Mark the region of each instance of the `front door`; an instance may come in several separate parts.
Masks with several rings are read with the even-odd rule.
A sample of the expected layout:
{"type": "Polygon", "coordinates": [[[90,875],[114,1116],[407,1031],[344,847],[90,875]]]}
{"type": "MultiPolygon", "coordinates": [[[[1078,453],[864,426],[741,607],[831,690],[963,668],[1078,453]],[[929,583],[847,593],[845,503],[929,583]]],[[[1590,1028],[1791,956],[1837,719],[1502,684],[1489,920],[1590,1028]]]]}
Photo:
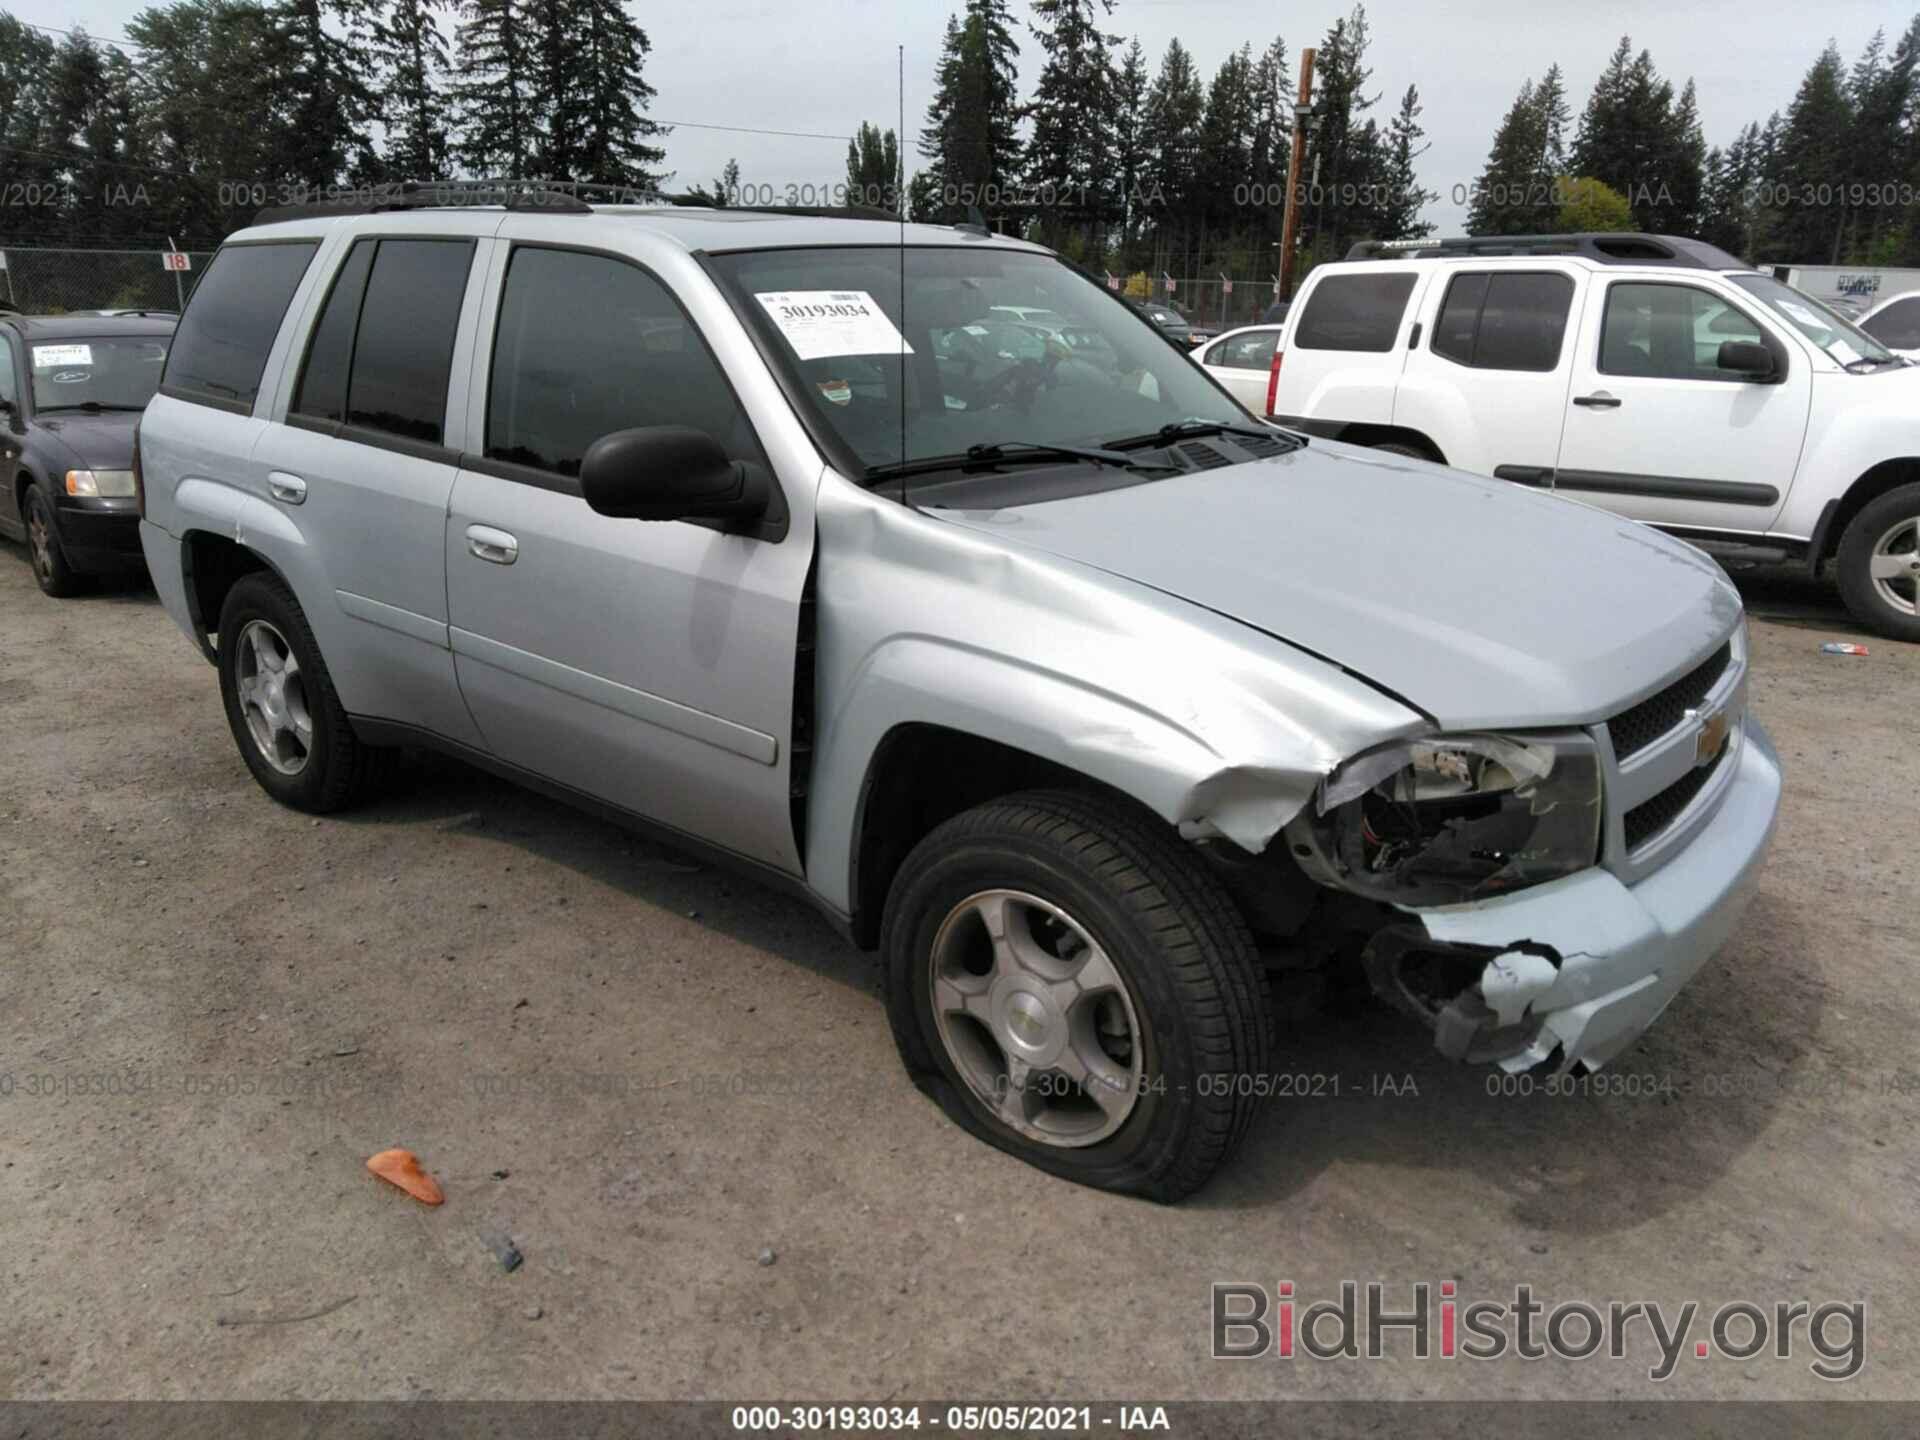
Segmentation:
{"type": "Polygon", "coordinates": [[[814,540],[810,523],[730,533],[698,521],[645,522],[597,515],[582,500],[577,476],[585,449],[603,434],[652,425],[692,426],[713,435],[733,458],[773,469],[738,397],[691,316],[660,279],[627,258],[516,243],[508,254],[490,335],[483,451],[467,457],[455,484],[446,534],[448,593],[457,679],[490,751],[517,767],[794,874],[801,870],[792,810],[794,691],[802,599],[814,540]]]}
{"type": "Polygon", "coordinates": [[[1554,481],[1556,488],[1632,518],[1662,525],[1740,532],[1764,532],[1778,513],[1794,476],[1810,412],[1812,374],[1804,355],[1746,308],[1702,285],[1621,278],[1590,287],[1554,481]],[[1723,341],[1760,342],[1774,352],[1778,382],[1758,382],[1719,368],[1716,360],[1723,341]]]}

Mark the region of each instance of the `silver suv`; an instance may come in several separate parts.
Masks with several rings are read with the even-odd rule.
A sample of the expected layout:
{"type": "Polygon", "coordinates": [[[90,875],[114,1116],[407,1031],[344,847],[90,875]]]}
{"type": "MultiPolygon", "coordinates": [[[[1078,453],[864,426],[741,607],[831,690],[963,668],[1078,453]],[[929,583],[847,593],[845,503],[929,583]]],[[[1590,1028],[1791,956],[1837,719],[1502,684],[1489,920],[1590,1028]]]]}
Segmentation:
{"type": "Polygon", "coordinates": [[[891,1023],[909,1074],[962,1125],[1001,1149],[1084,1184],[1172,1200],[1202,1184],[1291,1077],[1272,1043],[1271,986],[1361,978],[1428,1029],[1446,1055],[1519,1068],[1599,1066],[1632,1042],[1730,932],[1774,825],[1781,779],[1772,745],[1746,706],[1748,649],[1739,597],[1708,558],[1649,529],[1547,495],[1261,424],[1102,285],[1040,247],[975,232],[853,218],[582,203],[524,191],[499,204],[429,204],[417,193],[370,214],[303,214],[233,236],[198,283],[140,435],[141,540],[166,609],[216,666],[231,731],[257,782],[283,804],[324,813],[367,794],[395,746],[427,744],[749,869],[810,899],[859,945],[881,950],[891,1023]],[[1041,308],[1098,343],[1006,344],[1009,307],[1041,308]]]}

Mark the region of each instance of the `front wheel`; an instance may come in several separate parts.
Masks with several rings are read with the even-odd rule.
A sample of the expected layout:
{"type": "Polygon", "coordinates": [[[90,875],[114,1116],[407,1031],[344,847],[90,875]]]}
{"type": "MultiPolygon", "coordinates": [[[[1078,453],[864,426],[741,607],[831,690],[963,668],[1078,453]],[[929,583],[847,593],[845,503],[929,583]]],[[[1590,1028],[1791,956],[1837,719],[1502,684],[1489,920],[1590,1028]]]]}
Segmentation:
{"type": "Polygon", "coordinates": [[[1920,641],[1920,484],[1909,484],[1894,489],[1865,506],[1847,526],[1838,548],[1836,576],[1843,600],[1855,618],[1878,634],[1899,640],[1920,641]]]}
{"type": "Polygon", "coordinates": [[[50,503],[39,485],[28,485],[24,493],[22,509],[31,561],[36,582],[44,594],[54,598],[68,598],[84,589],[84,579],[69,563],[61,544],[50,503]]]}
{"type": "Polygon", "coordinates": [[[959,1124],[1003,1150],[1078,1183],[1172,1202],[1199,1188],[1229,1156],[1247,1131],[1272,1044],[1270,1007],[1250,935],[1230,898],[1196,855],[1153,818],[1121,802],[1058,792],[1034,792],[987,803],[940,825],[908,855],[888,895],[882,929],[890,1021],[908,1072],[959,1124]]]}

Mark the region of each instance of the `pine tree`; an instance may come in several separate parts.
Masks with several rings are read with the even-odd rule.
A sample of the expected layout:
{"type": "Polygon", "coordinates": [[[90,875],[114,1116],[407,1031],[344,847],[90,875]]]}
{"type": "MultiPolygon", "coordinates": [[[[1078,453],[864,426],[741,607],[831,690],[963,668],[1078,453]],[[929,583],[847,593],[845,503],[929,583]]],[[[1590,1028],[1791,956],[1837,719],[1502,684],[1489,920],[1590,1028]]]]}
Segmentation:
{"type": "Polygon", "coordinates": [[[1486,163],[1472,192],[1467,221],[1468,232],[1475,236],[1534,233],[1542,229],[1535,208],[1539,198],[1534,189],[1541,171],[1543,142],[1538,86],[1527,78],[1497,130],[1486,163]]]}
{"type": "Polygon", "coordinates": [[[290,65],[281,77],[291,100],[290,124],[284,136],[284,173],[296,184],[324,189],[347,179],[377,177],[380,167],[371,142],[370,125],[381,108],[370,82],[378,67],[371,35],[383,18],[384,0],[278,0],[276,15],[290,51],[290,65]]]}
{"type": "MultiPolygon", "coordinates": [[[[1149,159],[1146,147],[1146,104],[1149,83],[1144,52],[1137,37],[1132,40],[1115,75],[1114,104],[1114,162],[1118,184],[1122,250],[1127,249],[1143,218],[1143,184],[1149,159]]],[[[1125,255],[1118,263],[1128,263],[1125,255]]]]}
{"type": "Polygon", "coordinates": [[[1436,192],[1425,190],[1419,183],[1414,162],[1427,147],[1422,141],[1425,132],[1417,121],[1422,109],[1416,86],[1409,86],[1387,131],[1385,144],[1386,166],[1374,237],[1385,240],[1419,239],[1431,234],[1434,225],[1420,219],[1420,212],[1429,201],[1438,198],[1436,192]]]}
{"type": "Polygon", "coordinates": [[[1260,220],[1255,229],[1277,238],[1290,154],[1294,95],[1284,39],[1276,37],[1266,48],[1254,68],[1251,89],[1252,120],[1249,141],[1250,180],[1258,199],[1260,220]]]}
{"type": "Polygon", "coordinates": [[[463,20],[458,31],[460,79],[453,89],[459,118],[458,153],[466,169],[482,177],[522,178],[528,175],[535,139],[530,46],[522,8],[518,0],[464,0],[463,20]]]}
{"type": "Polygon", "coordinates": [[[1254,118],[1253,67],[1250,46],[1244,46],[1224,60],[1209,88],[1199,136],[1199,210],[1210,229],[1220,233],[1232,229],[1251,182],[1251,141],[1254,118]]]}
{"type": "Polygon", "coordinates": [[[385,57],[385,125],[388,135],[385,165],[396,178],[438,180],[449,177],[451,161],[445,80],[448,67],[447,47],[438,23],[439,0],[393,0],[381,27],[381,42],[385,57]]]}
{"type": "Polygon", "coordinates": [[[1322,258],[1343,254],[1352,240],[1364,237],[1377,226],[1377,190],[1384,171],[1384,149],[1377,126],[1365,115],[1379,97],[1365,93],[1372,74],[1365,61],[1371,34],[1364,7],[1357,4],[1348,16],[1334,23],[1320,48],[1317,62],[1319,127],[1308,140],[1303,186],[1318,173],[1304,198],[1299,227],[1310,255],[1322,258]]]}
{"type": "Polygon", "coordinates": [[[1854,135],[1855,112],[1847,91],[1845,68],[1836,45],[1830,43],[1804,77],[1779,136],[1774,178],[1782,199],[1773,239],[1785,258],[1804,263],[1837,263],[1844,232],[1844,178],[1848,170],[1848,149],[1854,135]]]}
{"type": "Polygon", "coordinates": [[[1144,181],[1143,209],[1159,225],[1158,245],[1166,256],[1176,244],[1184,251],[1187,241],[1187,217],[1191,212],[1197,189],[1197,138],[1205,107],[1205,98],[1192,57],[1177,38],[1170,41],[1146,100],[1143,125],[1144,181]]]}
{"type": "Polygon", "coordinates": [[[1091,248],[1095,230],[1117,213],[1113,140],[1116,116],[1115,87],[1109,48],[1119,39],[1100,30],[1099,20],[1111,10],[1112,0],[1032,0],[1036,22],[1029,27],[1044,56],[1034,96],[1024,112],[1032,127],[1025,155],[1024,178],[1040,211],[1037,219],[1042,235],[1077,228],[1091,248]]]}
{"type": "Polygon", "coordinates": [[[1844,249],[1848,258],[1868,263],[1884,263],[1898,251],[1900,234],[1913,207],[1900,205],[1900,181],[1914,177],[1910,161],[1917,127],[1915,109],[1920,103],[1920,76],[1916,76],[1916,61],[1920,59],[1920,19],[1918,15],[1888,57],[1883,33],[1877,31],[1849,77],[1848,90],[1855,115],[1849,144],[1847,236],[1844,249]]]}
{"type": "Polygon", "coordinates": [[[1598,180],[1627,197],[1640,229],[1686,232],[1697,225],[1706,149],[1700,130],[1691,81],[1676,101],[1671,83],[1660,77],[1646,49],[1633,56],[1629,37],[1622,37],[1587,104],[1569,160],[1579,175],[1598,180]]]}
{"type": "Polygon", "coordinates": [[[860,132],[847,142],[847,204],[852,205],[873,205],[888,210],[898,209],[900,198],[900,138],[890,130],[882,131],[878,125],[867,122],[860,125],[860,132]]]}
{"type": "Polygon", "coordinates": [[[911,212],[919,220],[963,219],[972,205],[986,212],[1002,213],[1020,165],[1019,118],[1016,61],[1019,54],[1007,0],[967,0],[964,20],[950,16],[936,73],[936,88],[919,141],[920,152],[931,163],[914,178],[911,212]]]}
{"type": "Polygon", "coordinates": [[[643,113],[657,91],[642,78],[651,43],[645,31],[629,16],[620,0],[573,0],[569,22],[576,30],[580,69],[565,123],[579,127],[568,139],[567,154],[573,171],[568,178],[648,192],[656,190],[669,176],[655,168],[665,160],[664,147],[654,143],[669,132],[643,113]]]}

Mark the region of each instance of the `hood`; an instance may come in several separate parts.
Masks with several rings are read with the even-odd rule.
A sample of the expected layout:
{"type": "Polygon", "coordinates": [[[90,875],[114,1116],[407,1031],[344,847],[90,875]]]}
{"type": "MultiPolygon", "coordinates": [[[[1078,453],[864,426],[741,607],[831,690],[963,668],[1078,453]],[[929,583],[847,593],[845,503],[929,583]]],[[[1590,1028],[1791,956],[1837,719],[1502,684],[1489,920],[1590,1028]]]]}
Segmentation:
{"type": "Polygon", "coordinates": [[[1220,613],[1333,661],[1425,711],[1447,728],[1522,727],[1593,722],[1626,707],[1692,667],[1726,637],[1741,612],[1741,599],[1714,562],[1681,541],[1576,502],[1420,462],[1318,442],[1283,456],[1063,499],[990,511],[928,510],[955,524],[1106,571],[1220,613]]]}
{"type": "Polygon", "coordinates": [[[141,417],[138,411],[109,411],[96,414],[77,412],[56,412],[43,418],[36,413],[35,426],[57,439],[74,458],[73,468],[123,470],[131,468],[134,427],[141,417]]]}

